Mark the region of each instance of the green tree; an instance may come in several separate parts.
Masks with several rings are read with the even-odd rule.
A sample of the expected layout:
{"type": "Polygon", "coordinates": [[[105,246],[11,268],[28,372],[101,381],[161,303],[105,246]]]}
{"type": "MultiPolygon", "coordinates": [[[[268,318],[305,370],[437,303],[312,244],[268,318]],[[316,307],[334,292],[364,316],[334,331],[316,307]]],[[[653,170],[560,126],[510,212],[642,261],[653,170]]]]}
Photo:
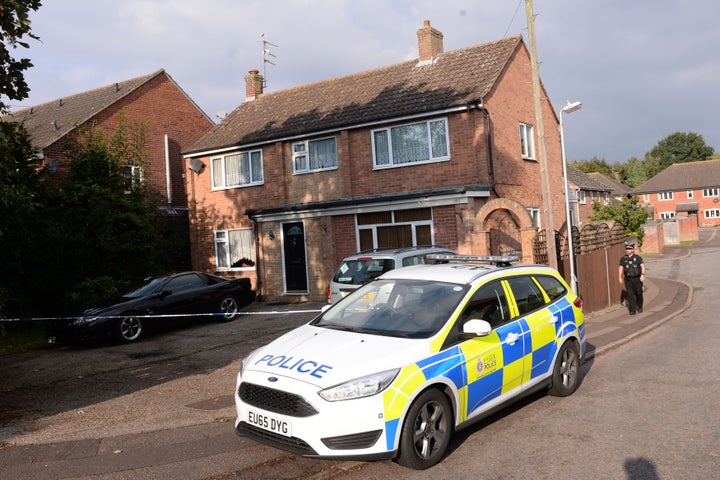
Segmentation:
{"type": "Polygon", "coordinates": [[[629,198],[624,198],[621,204],[612,204],[604,205],[596,201],[592,204],[594,212],[588,219],[592,221],[605,220],[614,220],[620,223],[625,229],[625,234],[636,236],[641,247],[644,235],[642,226],[647,220],[649,216],[647,209],[639,204],[639,200],[637,196],[633,196],[629,198]]]}
{"type": "Polygon", "coordinates": [[[16,274],[22,272],[25,264],[22,252],[18,246],[24,243],[29,236],[35,234],[27,220],[34,217],[40,209],[37,193],[41,185],[41,173],[38,169],[38,161],[34,159],[32,148],[28,134],[20,124],[9,122],[0,122],[0,266],[0,314],[4,313],[5,307],[12,297],[12,286],[17,283],[16,274]]]}
{"type": "Polygon", "coordinates": [[[598,172],[610,178],[615,178],[613,167],[603,158],[594,157],[589,160],[573,161],[569,163],[585,173],[591,173],[598,172]]]}
{"type": "Polygon", "coordinates": [[[121,152],[133,152],[133,162],[141,163],[145,144],[143,134],[145,128],[141,122],[123,122],[107,141],[99,127],[80,132],[76,140],[68,145],[69,174],[64,178],[38,183],[32,211],[13,217],[12,233],[3,238],[6,243],[0,252],[3,269],[10,281],[3,281],[7,302],[4,314],[28,316],[44,316],[76,313],[81,306],[124,288],[145,276],[167,269],[167,265],[161,263],[165,256],[158,213],[140,185],[131,186],[123,172],[128,160],[121,152]]]}
{"type": "Polygon", "coordinates": [[[648,178],[650,178],[675,163],[681,163],[704,160],[711,158],[714,153],[714,149],[706,144],[704,138],[696,133],[674,132],[658,142],[658,143],[653,149],[646,153],[644,163],[648,178]]]}
{"type": "Polygon", "coordinates": [[[0,5],[0,28],[2,32],[2,40],[0,44],[0,114],[8,112],[8,106],[3,97],[12,100],[21,100],[27,98],[30,90],[24,78],[24,71],[33,66],[29,59],[25,58],[16,59],[11,52],[19,47],[30,48],[24,37],[39,39],[31,31],[31,23],[29,19],[29,12],[38,10],[41,5],[41,0],[1,0],[0,5]]]}
{"type": "Polygon", "coordinates": [[[620,166],[619,173],[620,181],[624,184],[632,188],[636,187],[648,180],[648,178],[644,162],[636,157],[632,157],[624,164],[620,166]]]}

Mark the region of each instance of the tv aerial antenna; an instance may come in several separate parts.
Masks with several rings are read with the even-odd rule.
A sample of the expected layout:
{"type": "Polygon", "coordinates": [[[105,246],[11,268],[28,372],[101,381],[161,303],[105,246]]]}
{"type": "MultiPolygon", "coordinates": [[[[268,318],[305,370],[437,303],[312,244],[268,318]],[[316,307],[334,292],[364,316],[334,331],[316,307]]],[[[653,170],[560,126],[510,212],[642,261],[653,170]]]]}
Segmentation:
{"type": "Polygon", "coordinates": [[[273,59],[278,58],[271,51],[270,47],[274,47],[279,48],[279,46],[274,44],[270,42],[265,39],[265,35],[264,33],[261,35],[263,47],[263,85],[264,89],[267,85],[266,67],[268,63],[274,66],[277,65],[268,57],[272,57],[273,59]]]}

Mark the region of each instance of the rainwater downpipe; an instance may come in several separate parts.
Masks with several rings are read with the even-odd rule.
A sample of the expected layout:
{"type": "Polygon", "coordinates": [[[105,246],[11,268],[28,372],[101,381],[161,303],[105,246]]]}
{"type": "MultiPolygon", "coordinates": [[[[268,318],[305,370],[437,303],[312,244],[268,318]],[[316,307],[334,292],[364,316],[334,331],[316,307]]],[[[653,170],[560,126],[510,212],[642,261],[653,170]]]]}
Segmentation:
{"type": "Polygon", "coordinates": [[[501,198],[496,189],[496,185],[494,173],[494,165],[492,143],[492,132],[493,134],[492,124],[488,110],[481,104],[480,109],[484,112],[486,121],[487,139],[488,161],[488,173],[490,181],[490,188],[497,198],[501,198]]]}
{"type": "Polygon", "coordinates": [[[167,203],[168,207],[172,207],[172,189],[171,180],[170,163],[169,142],[169,138],[166,133],[164,136],[165,159],[166,167],[166,177],[167,199],[167,203]]]}

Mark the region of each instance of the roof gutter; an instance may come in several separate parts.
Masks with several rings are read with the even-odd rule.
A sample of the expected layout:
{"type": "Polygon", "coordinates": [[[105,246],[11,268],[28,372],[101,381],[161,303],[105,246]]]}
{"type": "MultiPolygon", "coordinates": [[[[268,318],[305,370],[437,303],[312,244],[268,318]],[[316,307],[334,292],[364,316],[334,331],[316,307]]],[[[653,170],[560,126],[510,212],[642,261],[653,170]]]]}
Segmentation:
{"type": "Polygon", "coordinates": [[[443,114],[465,111],[472,105],[473,108],[484,108],[481,99],[476,102],[450,107],[444,109],[410,115],[389,119],[384,119],[346,126],[329,129],[313,132],[306,132],[296,135],[270,139],[262,141],[245,144],[238,144],[206,150],[201,150],[194,152],[188,152],[183,154],[183,158],[188,158],[201,157],[215,155],[238,150],[252,148],[264,145],[308,138],[310,136],[319,136],[339,132],[351,128],[355,129],[383,125],[392,122],[400,122],[404,121],[430,117],[443,114]]]}

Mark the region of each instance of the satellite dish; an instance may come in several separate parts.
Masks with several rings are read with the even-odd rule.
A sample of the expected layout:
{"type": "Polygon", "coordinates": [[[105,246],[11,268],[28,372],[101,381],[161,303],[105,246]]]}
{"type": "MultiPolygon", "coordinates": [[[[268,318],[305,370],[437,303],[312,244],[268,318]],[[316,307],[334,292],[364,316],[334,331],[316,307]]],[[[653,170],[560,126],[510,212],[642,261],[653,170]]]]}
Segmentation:
{"type": "Polygon", "coordinates": [[[201,160],[197,159],[190,160],[189,169],[192,171],[198,174],[199,174],[204,170],[205,166],[205,165],[201,160]]]}

